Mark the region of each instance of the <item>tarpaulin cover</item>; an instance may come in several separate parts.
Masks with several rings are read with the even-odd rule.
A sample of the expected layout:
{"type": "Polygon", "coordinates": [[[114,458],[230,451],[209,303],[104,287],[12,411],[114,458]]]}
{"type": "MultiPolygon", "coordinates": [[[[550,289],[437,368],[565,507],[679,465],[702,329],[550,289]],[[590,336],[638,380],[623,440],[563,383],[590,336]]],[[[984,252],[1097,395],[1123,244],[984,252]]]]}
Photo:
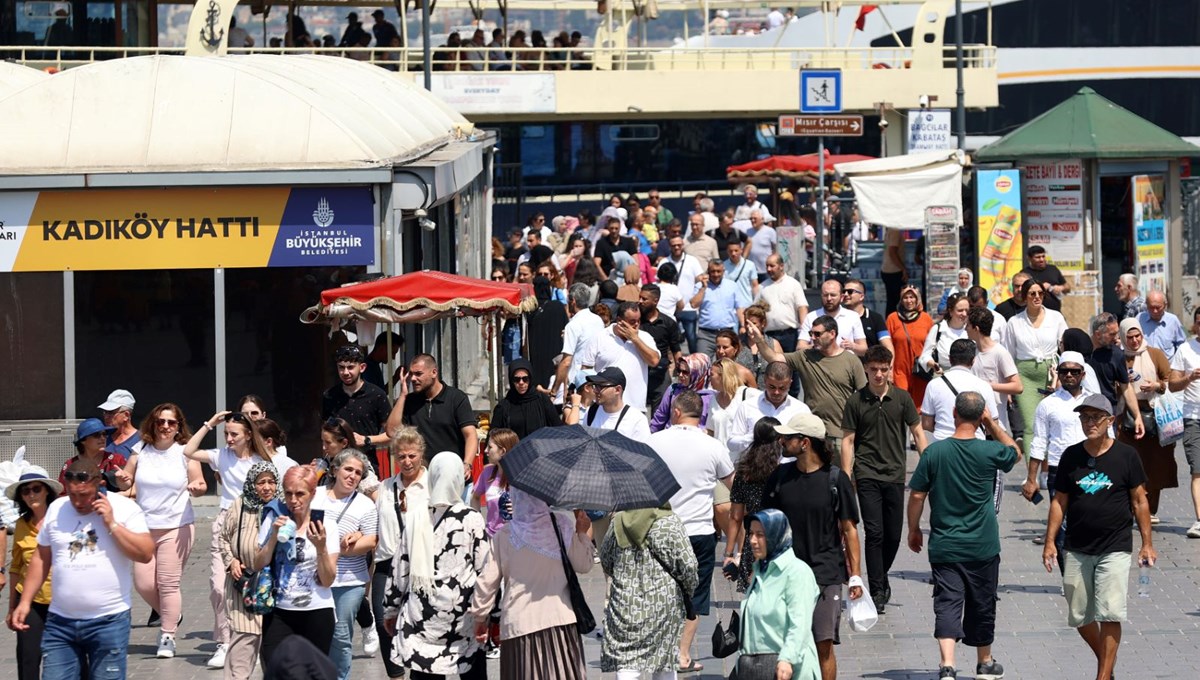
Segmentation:
{"type": "Polygon", "coordinates": [[[962,170],[964,157],[959,150],[911,154],[865,161],[839,164],[836,170],[850,180],[861,216],[869,223],[900,229],[924,228],[924,209],[931,206],[955,206],[962,226],[962,170]]]}
{"type": "Polygon", "coordinates": [[[332,319],[363,319],[381,322],[401,323],[426,321],[451,315],[477,315],[496,312],[514,316],[535,309],[537,304],[529,285],[496,282],[427,270],[324,290],[321,294],[321,304],[306,311],[302,319],[309,323],[332,319]]]}

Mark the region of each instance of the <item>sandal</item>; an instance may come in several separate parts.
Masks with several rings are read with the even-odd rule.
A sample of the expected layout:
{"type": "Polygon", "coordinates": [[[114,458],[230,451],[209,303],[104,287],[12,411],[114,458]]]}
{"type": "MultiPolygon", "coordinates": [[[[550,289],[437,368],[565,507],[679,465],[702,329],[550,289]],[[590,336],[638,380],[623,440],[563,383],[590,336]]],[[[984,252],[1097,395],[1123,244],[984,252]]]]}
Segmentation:
{"type": "Polygon", "coordinates": [[[699,664],[694,659],[689,662],[688,666],[678,665],[677,668],[677,673],[691,673],[698,672],[703,670],[703,666],[699,664]]]}

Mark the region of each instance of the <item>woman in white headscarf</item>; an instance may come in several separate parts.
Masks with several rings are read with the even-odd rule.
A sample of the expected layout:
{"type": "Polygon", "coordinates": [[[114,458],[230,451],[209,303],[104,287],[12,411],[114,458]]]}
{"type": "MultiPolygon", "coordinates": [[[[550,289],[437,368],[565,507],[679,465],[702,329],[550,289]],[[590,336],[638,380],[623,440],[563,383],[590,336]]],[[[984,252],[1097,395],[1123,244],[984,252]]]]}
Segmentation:
{"type": "Polygon", "coordinates": [[[404,535],[393,559],[393,575],[385,597],[385,627],[394,638],[392,661],[410,669],[410,678],[417,680],[456,676],[466,680],[486,679],[486,659],[473,633],[473,621],[466,614],[478,576],[490,558],[483,517],[462,502],[464,483],[461,459],[454,452],[442,452],[433,457],[428,470],[428,513],[410,507],[405,519],[404,535]]]}
{"type": "Polygon", "coordinates": [[[1178,473],[1173,444],[1165,447],[1159,443],[1153,406],[1157,397],[1167,391],[1171,363],[1160,349],[1148,345],[1138,318],[1129,318],[1120,323],[1120,341],[1123,346],[1130,381],[1139,402],[1139,409],[1144,422],[1145,435],[1140,439],[1136,438],[1132,414],[1125,408],[1118,419],[1118,440],[1136,449],[1147,477],[1146,490],[1152,524],[1159,524],[1158,511],[1161,491],[1165,488],[1178,488],[1178,473]]]}
{"type": "Polygon", "coordinates": [[[576,629],[576,616],[572,608],[562,556],[565,552],[573,571],[586,574],[593,567],[591,542],[587,535],[592,523],[583,511],[575,511],[574,518],[568,513],[550,510],[545,502],[515,488],[510,491],[513,519],[498,531],[493,539],[493,554],[479,580],[470,611],[476,623],[475,636],[486,641],[488,632],[488,617],[498,596],[502,596],[500,625],[502,641],[500,663],[500,680],[583,680],[587,677],[581,638],[576,629]]]}

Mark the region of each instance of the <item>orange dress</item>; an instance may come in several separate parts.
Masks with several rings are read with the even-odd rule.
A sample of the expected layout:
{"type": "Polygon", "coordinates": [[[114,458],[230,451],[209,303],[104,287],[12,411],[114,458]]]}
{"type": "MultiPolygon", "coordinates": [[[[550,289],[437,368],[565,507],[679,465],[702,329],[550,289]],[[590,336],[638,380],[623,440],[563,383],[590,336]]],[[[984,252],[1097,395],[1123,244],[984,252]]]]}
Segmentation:
{"type": "Polygon", "coordinates": [[[886,318],[886,325],[895,348],[895,357],[893,367],[893,382],[898,388],[906,390],[910,394],[919,410],[928,382],[914,376],[912,370],[916,360],[921,354],[926,337],[934,325],[932,318],[922,311],[914,321],[906,323],[901,320],[897,312],[893,312],[886,318]]]}

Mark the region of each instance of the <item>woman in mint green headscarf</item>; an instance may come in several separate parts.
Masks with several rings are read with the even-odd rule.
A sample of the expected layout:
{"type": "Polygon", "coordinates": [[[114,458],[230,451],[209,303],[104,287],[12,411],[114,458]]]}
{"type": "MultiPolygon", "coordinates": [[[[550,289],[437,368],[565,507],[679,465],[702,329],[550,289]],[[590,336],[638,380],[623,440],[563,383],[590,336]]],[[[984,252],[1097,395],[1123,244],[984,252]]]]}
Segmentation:
{"type": "Polygon", "coordinates": [[[637,678],[644,672],[652,674],[654,680],[675,677],[679,641],[685,615],[684,597],[690,598],[698,582],[696,558],[681,521],[668,507],[664,508],[629,510],[616,513],[599,550],[602,569],[611,579],[611,589],[605,616],[605,633],[602,645],[601,670],[606,673],[615,672],[618,679],[637,678]]]}
{"type": "Polygon", "coordinates": [[[754,559],[753,579],[741,608],[742,628],[739,667],[749,664],[764,665],[774,658],[778,676],[792,680],[819,680],[821,676],[816,647],[810,628],[819,590],[812,571],[792,550],[792,535],[786,516],[778,510],[764,509],[746,518],[747,532],[754,559]]]}

